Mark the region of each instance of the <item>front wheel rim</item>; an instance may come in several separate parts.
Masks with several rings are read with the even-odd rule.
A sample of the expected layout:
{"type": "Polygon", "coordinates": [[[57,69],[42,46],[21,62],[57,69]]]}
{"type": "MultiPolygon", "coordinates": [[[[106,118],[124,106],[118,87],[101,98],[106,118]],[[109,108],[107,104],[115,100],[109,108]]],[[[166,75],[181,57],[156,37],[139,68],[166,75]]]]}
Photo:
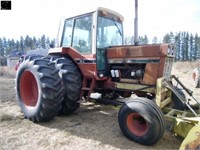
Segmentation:
{"type": "Polygon", "coordinates": [[[137,136],[142,136],[146,134],[148,130],[148,124],[147,122],[140,114],[136,113],[132,113],[128,115],[127,118],[127,126],[130,132],[137,136]]]}

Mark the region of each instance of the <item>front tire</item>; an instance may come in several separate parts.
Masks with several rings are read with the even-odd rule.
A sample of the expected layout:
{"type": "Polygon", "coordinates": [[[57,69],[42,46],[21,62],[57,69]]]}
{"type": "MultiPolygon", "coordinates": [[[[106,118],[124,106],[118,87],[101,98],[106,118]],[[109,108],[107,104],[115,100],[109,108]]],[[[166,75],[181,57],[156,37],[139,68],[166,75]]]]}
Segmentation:
{"type": "Polygon", "coordinates": [[[34,122],[41,122],[48,121],[54,118],[57,114],[61,108],[61,106],[63,98],[63,89],[61,81],[61,79],[58,75],[58,71],[55,67],[54,63],[49,62],[49,60],[38,58],[34,59],[30,57],[26,60],[26,61],[21,64],[17,72],[16,79],[16,85],[17,99],[22,111],[26,117],[30,120],[34,122]]]}
{"type": "Polygon", "coordinates": [[[165,125],[164,116],[162,112],[158,106],[153,102],[147,99],[143,98],[139,98],[129,101],[127,101],[121,108],[118,115],[118,122],[122,132],[125,136],[131,140],[141,144],[148,145],[152,145],[159,141],[163,135],[165,130],[165,125]]]}

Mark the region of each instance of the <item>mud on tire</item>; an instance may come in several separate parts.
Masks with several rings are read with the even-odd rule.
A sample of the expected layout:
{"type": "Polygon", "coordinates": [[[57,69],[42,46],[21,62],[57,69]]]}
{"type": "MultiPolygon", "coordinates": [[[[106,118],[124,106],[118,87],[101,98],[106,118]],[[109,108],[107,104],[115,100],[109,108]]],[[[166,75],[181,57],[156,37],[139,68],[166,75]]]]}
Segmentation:
{"type": "Polygon", "coordinates": [[[80,104],[77,102],[80,100],[80,96],[82,85],[82,75],[78,68],[70,58],[66,57],[54,57],[53,56],[52,61],[55,62],[56,67],[59,71],[59,76],[62,78],[64,86],[64,100],[62,104],[62,108],[60,112],[58,113],[61,115],[68,115],[72,113],[79,108],[80,104]]]}
{"type": "Polygon", "coordinates": [[[53,63],[46,59],[37,58],[35,59],[29,57],[26,61],[21,64],[17,72],[16,79],[16,87],[17,99],[22,111],[26,117],[30,120],[34,122],[39,122],[48,121],[54,118],[57,114],[61,108],[61,106],[63,99],[63,94],[62,79],[58,76],[58,71],[55,67],[54,63],[53,63]]]}
{"type": "Polygon", "coordinates": [[[165,130],[165,123],[164,116],[162,112],[158,106],[153,102],[145,98],[139,98],[129,101],[127,101],[121,108],[118,115],[118,122],[123,134],[128,138],[131,140],[141,144],[148,145],[152,145],[159,141],[163,135],[165,130]]]}

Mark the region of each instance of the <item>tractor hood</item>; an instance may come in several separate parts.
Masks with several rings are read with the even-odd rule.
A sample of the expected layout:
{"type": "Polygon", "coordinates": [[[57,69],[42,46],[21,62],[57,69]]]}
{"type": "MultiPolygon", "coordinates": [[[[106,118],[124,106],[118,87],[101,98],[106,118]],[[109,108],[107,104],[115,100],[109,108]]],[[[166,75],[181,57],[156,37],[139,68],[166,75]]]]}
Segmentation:
{"type": "Polygon", "coordinates": [[[130,63],[137,60],[142,63],[142,61],[146,62],[149,60],[151,63],[151,60],[154,61],[158,60],[161,57],[165,57],[169,55],[174,55],[173,52],[174,54],[172,47],[168,44],[157,44],[153,45],[148,45],[132,46],[134,45],[126,46],[120,46],[112,47],[107,50],[107,53],[108,63],[130,63]]]}
{"type": "Polygon", "coordinates": [[[127,81],[127,79],[130,80],[134,79],[138,80],[140,84],[142,84],[155,85],[158,78],[163,77],[169,78],[171,74],[171,72],[174,56],[174,51],[172,46],[168,44],[156,44],[152,45],[148,45],[132,46],[134,45],[126,46],[118,46],[112,47],[107,49],[107,62],[109,67],[110,65],[110,70],[113,72],[118,72],[120,78],[127,81]]]}

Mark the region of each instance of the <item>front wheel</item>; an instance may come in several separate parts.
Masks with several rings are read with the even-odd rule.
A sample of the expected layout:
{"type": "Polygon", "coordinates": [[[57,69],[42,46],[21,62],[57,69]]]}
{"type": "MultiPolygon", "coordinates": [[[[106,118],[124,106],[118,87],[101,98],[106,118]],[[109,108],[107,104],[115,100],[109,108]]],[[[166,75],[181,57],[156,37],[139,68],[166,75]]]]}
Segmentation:
{"type": "Polygon", "coordinates": [[[118,122],[122,132],[125,136],[131,140],[141,144],[148,145],[152,145],[159,141],[163,135],[165,130],[165,125],[164,116],[162,112],[158,106],[153,102],[147,99],[143,98],[139,98],[132,100],[125,103],[121,108],[118,115],[118,122]]]}

